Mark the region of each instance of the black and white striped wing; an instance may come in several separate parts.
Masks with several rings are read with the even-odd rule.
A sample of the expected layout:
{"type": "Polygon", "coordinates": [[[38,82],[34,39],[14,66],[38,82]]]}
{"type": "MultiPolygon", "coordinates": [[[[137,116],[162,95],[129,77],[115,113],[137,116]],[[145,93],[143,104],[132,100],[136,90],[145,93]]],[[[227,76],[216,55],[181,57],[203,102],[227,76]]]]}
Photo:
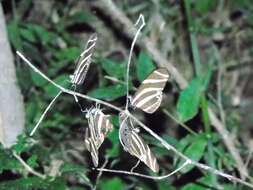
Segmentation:
{"type": "Polygon", "coordinates": [[[154,113],[159,107],[162,101],[162,92],[169,78],[169,74],[166,68],[160,68],[156,70],[155,70],[143,81],[141,85],[136,92],[131,102],[132,106],[137,107],[148,113],[154,113]]]}
{"type": "Polygon", "coordinates": [[[102,144],[108,132],[112,130],[113,128],[113,126],[110,121],[108,116],[106,115],[100,110],[96,108],[91,109],[87,115],[88,115],[88,129],[86,129],[86,131],[85,144],[87,149],[91,154],[94,166],[97,167],[98,165],[98,150],[99,148],[102,144]]]}
{"type": "Polygon", "coordinates": [[[71,75],[71,83],[76,85],[80,85],[83,83],[88,71],[91,61],[91,59],[97,39],[97,35],[95,34],[91,36],[87,42],[86,46],[84,50],[79,57],[77,61],[76,67],[74,73],[72,77],[71,75]]]}
{"type": "Polygon", "coordinates": [[[149,147],[144,141],[138,134],[133,126],[133,125],[130,119],[125,113],[121,113],[120,116],[120,126],[119,135],[120,141],[125,151],[129,152],[132,155],[136,157],[146,164],[152,171],[157,172],[159,171],[159,166],[157,162],[157,160],[153,153],[151,151],[149,147]]]}

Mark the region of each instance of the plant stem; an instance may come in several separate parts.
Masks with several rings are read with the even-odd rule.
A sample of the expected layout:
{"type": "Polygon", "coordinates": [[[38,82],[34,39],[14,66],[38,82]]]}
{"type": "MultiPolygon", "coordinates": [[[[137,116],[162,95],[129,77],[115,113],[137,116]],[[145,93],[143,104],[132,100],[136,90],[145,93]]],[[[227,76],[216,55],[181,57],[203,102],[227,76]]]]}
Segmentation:
{"type": "MultiPolygon", "coordinates": [[[[187,0],[184,0],[185,12],[187,20],[188,30],[190,37],[191,50],[192,52],[194,66],[196,77],[201,77],[201,73],[202,71],[200,58],[198,45],[195,24],[191,14],[191,1],[187,0]]],[[[211,131],[209,117],[208,108],[208,104],[205,93],[203,92],[201,96],[201,103],[200,105],[202,113],[202,119],[204,123],[205,133],[209,136],[211,131]]],[[[209,137],[208,142],[207,150],[208,152],[208,157],[207,161],[210,166],[214,168],[215,168],[215,164],[214,153],[213,148],[212,141],[209,137]]],[[[215,175],[211,174],[212,179],[212,183],[216,186],[217,186],[217,179],[215,175]]]]}
{"type": "Polygon", "coordinates": [[[185,11],[187,22],[188,30],[190,37],[191,48],[192,52],[193,60],[195,71],[196,76],[199,76],[201,72],[201,66],[199,53],[197,40],[196,33],[196,28],[193,20],[191,15],[191,11],[190,2],[192,2],[188,0],[184,0],[185,11]]]}
{"type": "Polygon", "coordinates": [[[198,134],[189,127],[183,123],[178,119],[174,116],[168,111],[165,109],[163,109],[163,111],[165,114],[166,115],[172,119],[174,121],[181,126],[186,130],[193,135],[197,136],[196,135],[198,134]]]}

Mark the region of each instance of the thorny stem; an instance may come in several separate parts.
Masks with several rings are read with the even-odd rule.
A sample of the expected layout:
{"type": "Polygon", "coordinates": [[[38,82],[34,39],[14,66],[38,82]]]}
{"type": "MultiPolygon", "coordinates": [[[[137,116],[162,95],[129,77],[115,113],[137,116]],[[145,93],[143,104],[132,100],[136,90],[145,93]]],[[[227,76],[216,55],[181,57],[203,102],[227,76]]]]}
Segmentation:
{"type": "MultiPolygon", "coordinates": [[[[212,168],[209,166],[192,160],[183,154],[174,147],[168,143],[144,124],[140,121],[134,116],[131,113],[127,112],[128,116],[130,117],[139,125],[146,131],[161,143],[167,150],[171,150],[176,154],[187,161],[189,161],[189,164],[191,164],[197,167],[213,173],[220,176],[224,177],[228,179],[242,184],[249,187],[253,188],[253,184],[251,184],[241,179],[225,173],[216,169],[212,168]]],[[[67,89],[58,84],[53,81],[43,73],[19,52],[17,51],[16,53],[37,73],[43,77],[46,80],[62,91],[73,96],[74,95],[85,99],[91,101],[104,105],[120,112],[124,111],[123,110],[111,104],[101,100],[79,93],[67,89]]],[[[131,173],[127,171],[120,171],[130,175],[131,175],[131,173]]],[[[150,179],[154,178],[150,175],[150,179]]],[[[110,172],[110,169],[106,171],[110,172]]],[[[139,174],[135,176],[141,176],[139,174]]]]}
{"type": "Polygon", "coordinates": [[[129,94],[129,73],[131,60],[134,47],[135,44],[138,36],[141,30],[145,25],[145,21],[143,16],[141,13],[135,25],[136,27],[141,21],[141,24],[136,33],[132,42],[129,55],[127,66],[126,79],[126,92],[127,90],[126,103],[125,110],[129,109],[128,108],[129,100],[128,102],[129,94]]]}
{"type": "Polygon", "coordinates": [[[14,157],[21,163],[28,172],[34,175],[43,179],[47,178],[46,177],[46,176],[36,171],[32,168],[18,155],[14,152],[13,153],[14,157]]]}
{"type": "Polygon", "coordinates": [[[58,93],[53,99],[47,107],[41,116],[39,120],[36,124],[36,125],[33,129],[30,134],[30,136],[34,136],[33,135],[39,126],[46,114],[52,106],[56,100],[62,93],[64,91],[60,90],[58,93]]]}

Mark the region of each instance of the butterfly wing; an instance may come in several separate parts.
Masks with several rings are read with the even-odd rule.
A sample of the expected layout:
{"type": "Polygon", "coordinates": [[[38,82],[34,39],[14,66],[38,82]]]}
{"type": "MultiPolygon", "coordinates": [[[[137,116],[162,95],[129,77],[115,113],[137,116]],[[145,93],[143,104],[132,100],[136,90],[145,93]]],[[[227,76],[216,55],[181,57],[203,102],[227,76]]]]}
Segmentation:
{"type": "Polygon", "coordinates": [[[130,119],[126,114],[125,112],[121,112],[120,115],[120,124],[119,135],[120,141],[125,151],[129,152],[132,155],[136,157],[146,164],[152,171],[157,172],[159,171],[159,166],[157,162],[157,160],[153,153],[151,151],[149,147],[144,141],[138,134],[135,130],[135,129],[130,119]]]}
{"type": "Polygon", "coordinates": [[[135,107],[137,107],[148,113],[154,113],[159,107],[162,101],[162,92],[169,78],[169,74],[166,68],[160,68],[156,70],[155,70],[143,81],[141,85],[136,92],[131,102],[131,104],[135,107]]]}
{"type": "Polygon", "coordinates": [[[95,34],[91,36],[87,42],[86,46],[84,50],[79,57],[77,61],[76,68],[75,70],[72,78],[71,81],[73,84],[79,85],[83,83],[89,68],[91,62],[91,58],[94,48],[96,44],[97,39],[97,35],[95,34]]]}
{"type": "Polygon", "coordinates": [[[134,131],[132,131],[130,138],[130,140],[129,153],[137,157],[149,167],[152,171],[157,172],[159,171],[159,168],[156,157],[154,155],[151,151],[149,147],[139,135],[134,131]]]}
{"type": "Polygon", "coordinates": [[[90,111],[88,119],[88,123],[89,129],[86,129],[85,144],[87,149],[91,154],[93,163],[96,168],[98,165],[98,150],[99,148],[102,144],[108,132],[112,130],[113,128],[113,126],[110,121],[107,115],[106,115],[100,110],[95,108],[90,111]]]}

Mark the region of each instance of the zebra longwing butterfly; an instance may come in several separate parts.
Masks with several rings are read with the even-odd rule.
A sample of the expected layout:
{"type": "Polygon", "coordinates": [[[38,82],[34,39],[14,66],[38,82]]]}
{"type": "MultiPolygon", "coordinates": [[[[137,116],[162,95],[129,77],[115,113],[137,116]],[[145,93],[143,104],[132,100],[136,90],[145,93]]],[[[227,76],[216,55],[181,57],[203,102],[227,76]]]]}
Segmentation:
{"type": "Polygon", "coordinates": [[[159,171],[159,166],[157,162],[157,160],[153,153],[151,151],[149,147],[144,141],[138,134],[137,128],[134,127],[133,124],[131,120],[128,116],[124,110],[122,113],[121,111],[119,118],[120,122],[119,137],[121,143],[125,151],[129,152],[132,155],[136,157],[146,164],[152,171],[157,172],[159,171]]]}
{"type": "Polygon", "coordinates": [[[106,137],[107,133],[113,129],[113,125],[111,123],[109,119],[109,116],[104,114],[100,109],[96,107],[97,108],[92,108],[87,112],[86,117],[88,120],[88,128],[86,128],[85,139],[85,145],[87,149],[91,154],[92,160],[95,167],[97,167],[99,158],[98,155],[98,150],[101,145],[106,137]]]}
{"type": "Polygon", "coordinates": [[[131,101],[132,106],[135,107],[139,108],[148,113],[154,113],[159,107],[162,101],[162,92],[169,78],[169,74],[166,68],[160,68],[155,70],[143,81],[141,85],[137,90],[131,101]]]}
{"type": "Polygon", "coordinates": [[[83,84],[85,78],[87,74],[91,61],[91,57],[93,53],[95,45],[96,45],[97,37],[97,36],[98,35],[95,34],[91,35],[87,42],[84,50],[79,57],[77,61],[75,70],[73,75],[70,76],[71,80],[71,83],[75,85],[79,85],[83,84]]]}

